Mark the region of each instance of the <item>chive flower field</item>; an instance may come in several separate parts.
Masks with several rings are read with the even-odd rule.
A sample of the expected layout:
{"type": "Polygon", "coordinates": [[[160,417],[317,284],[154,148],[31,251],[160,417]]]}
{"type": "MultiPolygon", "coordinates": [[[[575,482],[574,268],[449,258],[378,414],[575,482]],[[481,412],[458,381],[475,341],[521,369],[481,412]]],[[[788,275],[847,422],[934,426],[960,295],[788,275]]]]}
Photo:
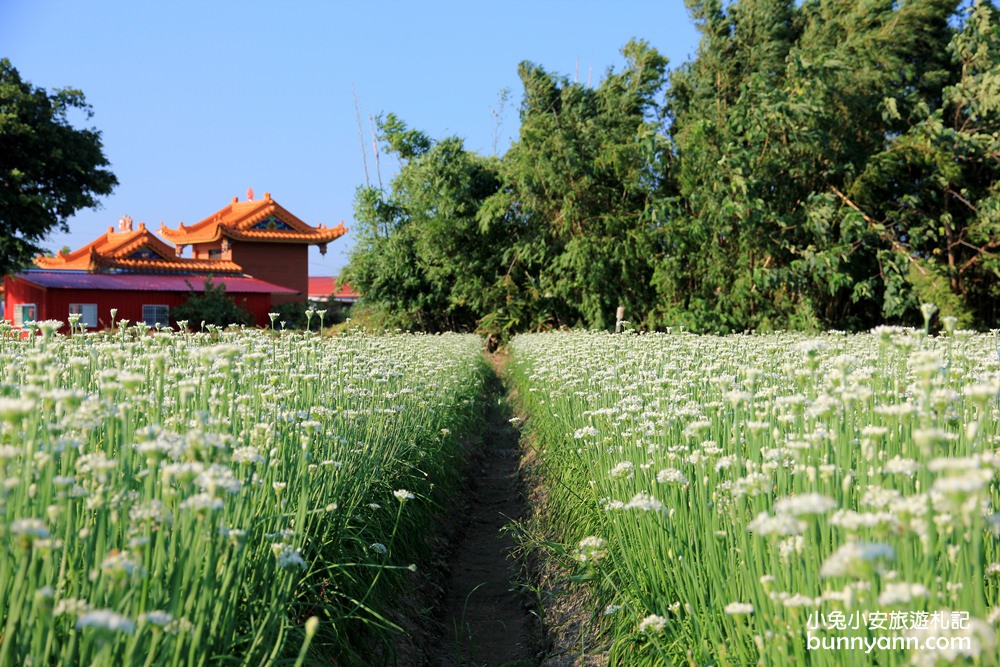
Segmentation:
{"type": "MultiPolygon", "coordinates": [[[[520,335],[511,340],[505,377],[521,414],[517,422],[545,486],[544,547],[570,568],[567,575],[587,588],[600,645],[610,665],[996,665],[1000,608],[1000,334],[956,331],[946,319],[944,332],[884,326],[865,334],[711,336],[569,332],[520,335]]],[[[408,614],[432,613],[419,600],[407,607],[416,571],[439,558],[441,522],[453,515],[466,456],[465,440],[483,430],[488,369],[477,336],[344,333],[336,336],[234,328],[196,333],[120,323],[111,332],[58,334],[60,322],[39,322],[30,336],[0,328],[0,665],[148,666],[393,664],[395,639],[407,630],[408,614]]]]}
{"type": "Polygon", "coordinates": [[[60,322],[39,322],[37,335],[15,337],[6,325],[0,335],[0,665],[161,666],[364,663],[397,630],[399,599],[408,577],[429,550],[427,540],[457,478],[460,435],[475,426],[484,373],[478,337],[346,334],[332,338],[308,333],[252,330],[160,331],[122,321],[111,333],[59,335],[60,322]]]}
{"type": "Polygon", "coordinates": [[[886,326],[865,334],[696,336],[683,333],[617,335],[579,332],[523,335],[512,340],[509,373],[524,413],[522,429],[534,445],[548,494],[549,515],[580,580],[588,581],[598,602],[593,613],[609,639],[611,665],[876,665],[997,664],[997,625],[1000,620],[1000,517],[998,504],[1000,356],[996,336],[952,329],[940,333],[886,326]]]}

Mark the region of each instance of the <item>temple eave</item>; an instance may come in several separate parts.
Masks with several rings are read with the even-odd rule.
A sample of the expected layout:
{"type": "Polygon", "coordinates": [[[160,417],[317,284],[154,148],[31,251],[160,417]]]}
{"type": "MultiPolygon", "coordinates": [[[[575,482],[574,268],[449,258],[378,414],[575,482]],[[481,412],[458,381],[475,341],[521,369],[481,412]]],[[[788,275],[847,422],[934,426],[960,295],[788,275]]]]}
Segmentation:
{"type": "Polygon", "coordinates": [[[176,245],[181,246],[218,241],[222,236],[220,228],[211,229],[210,233],[198,232],[191,232],[187,230],[175,230],[164,227],[159,230],[159,234],[176,245]]]}
{"type": "Polygon", "coordinates": [[[270,242],[300,244],[306,244],[310,245],[328,243],[338,238],[346,233],[346,229],[340,228],[335,228],[307,234],[295,232],[290,232],[258,230],[241,230],[227,229],[223,231],[223,235],[234,240],[253,242],[270,242]]]}
{"type": "Polygon", "coordinates": [[[160,260],[136,260],[121,259],[117,260],[109,260],[102,262],[102,268],[128,271],[143,272],[184,273],[195,272],[229,274],[239,274],[243,271],[241,266],[233,262],[224,260],[192,260],[182,261],[160,260]]]}
{"type": "Polygon", "coordinates": [[[54,257],[38,256],[33,260],[35,265],[41,268],[52,270],[89,270],[93,265],[92,256],[89,254],[83,257],[71,259],[65,259],[58,257],[54,257]]]}

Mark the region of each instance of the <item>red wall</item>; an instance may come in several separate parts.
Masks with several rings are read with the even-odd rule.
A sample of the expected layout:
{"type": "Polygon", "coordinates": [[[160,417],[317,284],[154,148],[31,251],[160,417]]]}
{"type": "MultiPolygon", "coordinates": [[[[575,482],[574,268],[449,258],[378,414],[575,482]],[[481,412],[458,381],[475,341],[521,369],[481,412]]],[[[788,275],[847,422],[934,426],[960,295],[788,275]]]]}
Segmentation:
{"type": "Polygon", "coordinates": [[[258,279],[295,290],[301,294],[297,295],[273,295],[273,303],[277,304],[293,301],[302,301],[308,296],[308,245],[298,244],[258,243],[232,241],[232,260],[241,266],[246,273],[258,279]]]}
{"type": "Polygon", "coordinates": [[[5,319],[14,322],[14,305],[29,303],[35,303],[38,308],[38,319],[49,319],[42,311],[45,298],[45,293],[44,289],[22,280],[18,280],[10,276],[4,276],[5,296],[5,319]]]}
{"type": "MultiPolygon", "coordinates": [[[[5,279],[6,292],[6,319],[13,321],[15,304],[36,303],[38,312],[37,319],[54,319],[67,322],[70,303],[91,303],[97,305],[98,317],[101,328],[111,326],[110,308],[117,308],[116,321],[127,319],[134,323],[142,320],[142,305],[165,305],[172,309],[188,299],[188,292],[144,291],[123,291],[40,288],[24,281],[9,278],[5,279]]],[[[253,314],[256,326],[270,326],[268,312],[272,310],[271,295],[267,293],[236,294],[227,292],[235,301],[253,314]]],[[[196,330],[201,323],[191,322],[189,326],[196,330]]]]}

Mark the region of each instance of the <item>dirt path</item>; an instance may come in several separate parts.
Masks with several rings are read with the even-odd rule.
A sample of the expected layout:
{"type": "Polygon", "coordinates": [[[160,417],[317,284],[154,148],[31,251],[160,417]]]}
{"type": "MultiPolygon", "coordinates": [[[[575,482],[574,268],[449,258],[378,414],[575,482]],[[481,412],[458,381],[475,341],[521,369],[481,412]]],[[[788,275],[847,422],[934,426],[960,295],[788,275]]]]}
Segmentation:
{"type": "Polygon", "coordinates": [[[487,354],[486,358],[495,370],[487,388],[485,427],[477,439],[467,442],[466,485],[446,523],[432,539],[438,541],[438,560],[415,580],[413,595],[400,607],[398,621],[408,630],[405,641],[396,646],[396,667],[605,667],[605,646],[591,625],[592,603],[584,590],[566,585],[564,568],[556,563],[532,557],[528,567],[514,559],[515,541],[503,528],[515,520],[533,526],[547,507],[545,489],[537,475],[533,456],[522,449],[518,433],[509,422],[512,414],[506,390],[501,381],[506,354],[487,354]],[[544,624],[540,616],[539,607],[544,608],[544,624]]]}
{"type": "MultiPolygon", "coordinates": [[[[488,427],[473,455],[464,507],[458,508],[451,518],[458,525],[448,580],[442,582],[444,593],[441,619],[442,635],[428,658],[430,667],[534,667],[540,663],[540,640],[535,618],[528,607],[529,600],[515,588],[517,565],[510,555],[515,541],[501,529],[511,520],[523,517],[527,511],[519,475],[518,434],[508,421],[510,416],[500,378],[492,378],[488,403],[488,427]]],[[[499,374],[504,358],[492,354],[488,358],[499,374]]]]}

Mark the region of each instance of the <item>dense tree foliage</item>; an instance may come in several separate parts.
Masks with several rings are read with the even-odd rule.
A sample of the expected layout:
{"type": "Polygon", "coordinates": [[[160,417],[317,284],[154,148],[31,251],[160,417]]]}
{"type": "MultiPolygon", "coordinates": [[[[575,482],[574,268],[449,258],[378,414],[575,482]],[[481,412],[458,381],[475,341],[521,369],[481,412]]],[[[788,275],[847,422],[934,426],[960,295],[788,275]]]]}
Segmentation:
{"type": "Polygon", "coordinates": [[[742,1],[724,13],[719,2],[688,2],[704,36],[697,59],[674,73],[670,101],[678,159],[671,175],[677,184],[678,204],[667,217],[667,235],[685,252],[660,266],[661,318],[701,329],[864,327],[906,313],[886,292],[886,266],[899,262],[894,248],[857,214],[843,194],[893,134],[904,130],[900,115],[939,100],[950,33],[947,22],[955,9],[955,1],[906,3],[816,0],[797,7],[791,0],[742,1]],[[886,106],[898,109],[896,117],[886,112],[886,106]]]}
{"type": "Polygon", "coordinates": [[[184,321],[188,323],[188,327],[196,331],[209,324],[224,327],[231,325],[254,325],[254,317],[244,306],[237,303],[226,291],[225,283],[212,283],[211,276],[204,280],[204,291],[190,290],[187,300],[182,304],[172,309],[171,317],[175,322],[184,321]]]}
{"type": "Polygon", "coordinates": [[[78,210],[97,206],[99,196],[109,194],[117,182],[104,155],[100,133],[93,129],[76,129],[70,123],[69,112],[74,109],[90,117],[91,111],[82,92],[72,89],[62,89],[49,93],[24,81],[8,59],[0,59],[0,229],[0,276],[20,268],[43,249],[37,245],[53,228],[68,231],[66,220],[78,210]]]}
{"type": "MultiPolygon", "coordinates": [[[[1000,171],[1000,38],[991,7],[976,5],[963,30],[955,34],[947,48],[955,68],[935,105],[922,102],[908,112],[906,128],[891,137],[884,147],[872,156],[842,200],[867,224],[876,228],[891,252],[892,272],[883,272],[886,288],[895,298],[886,300],[884,313],[891,317],[916,306],[918,301],[932,301],[965,326],[997,326],[1000,265],[1000,171]]],[[[887,112],[895,119],[902,114],[892,105],[887,112]]]]}
{"type": "Polygon", "coordinates": [[[480,221],[487,229],[504,228],[507,241],[501,284],[505,300],[486,320],[486,328],[504,331],[566,325],[608,327],[619,303],[634,311],[651,302],[655,231],[653,202],[661,192],[663,170],[657,164],[668,154],[666,142],[656,117],[659,111],[656,99],[664,84],[667,61],[645,43],[633,42],[624,47],[627,66],[621,73],[610,72],[596,90],[551,74],[531,63],[522,63],[519,71],[524,87],[519,141],[504,155],[499,174],[504,187],[484,204],[480,221]]]}
{"type": "Polygon", "coordinates": [[[508,240],[502,237],[504,229],[482,229],[477,218],[485,200],[499,190],[498,160],[466,151],[461,140],[454,137],[435,142],[390,114],[378,123],[389,152],[398,156],[403,165],[388,191],[369,186],[359,188],[356,199],[356,247],[345,280],[362,287],[369,303],[374,304],[386,325],[431,331],[476,329],[478,318],[495,306],[496,278],[501,272],[501,259],[508,240]]]}
{"type": "Polygon", "coordinates": [[[686,0],[702,39],[696,57],[668,72],[666,60],[646,42],[632,41],[623,50],[627,64],[592,88],[524,62],[519,71],[524,89],[518,139],[500,159],[467,152],[455,137],[435,142],[391,116],[381,127],[385,141],[401,158],[403,168],[387,189],[363,188],[358,195],[358,216],[368,227],[348,270],[367,302],[398,325],[425,329],[474,328],[499,334],[557,326],[611,327],[620,304],[632,322],[648,328],[680,326],[697,331],[797,328],[865,329],[881,322],[920,322],[920,303],[931,301],[966,327],[995,328],[1000,287],[1000,34],[991,2],[859,0],[686,0]]]}

